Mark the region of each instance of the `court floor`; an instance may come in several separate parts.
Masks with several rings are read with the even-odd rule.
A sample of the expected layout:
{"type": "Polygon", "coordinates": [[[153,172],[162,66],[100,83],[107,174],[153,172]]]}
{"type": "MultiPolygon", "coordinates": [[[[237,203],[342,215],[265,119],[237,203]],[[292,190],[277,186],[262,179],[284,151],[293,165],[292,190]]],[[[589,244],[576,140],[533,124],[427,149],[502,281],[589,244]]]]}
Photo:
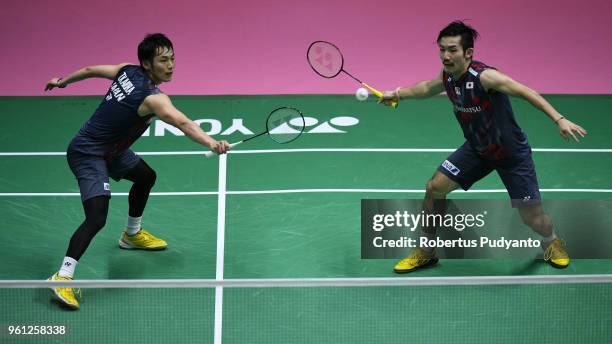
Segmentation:
{"type": "MultiPolygon", "coordinates": [[[[232,141],[263,128],[267,112],[284,105],[298,107],[308,119],[305,134],[292,144],[279,146],[262,137],[243,145],[226,157],[203,158],[201,148],[157,121],[133,148],[157,171],[158,179],[144,215],[144,227],[167,240],[170,246],[162,252],[121,251],[116,244],[127,214],[128,182],[110,183],[113,194],[107,225],[96,237],[77,267],[77,280],[168,279],[270,279],[477,276],[612,274],[611,259],[578,259],[562,271],[535,260],[442,260],[438,267],[403,276],[392,273],[393,259],[360,259],[360,200],[366,198],[422,198],[425,182],[440,162],[462,143],[462,136],[447,100],[440,97],[425,101],[403,103],[395,110],[341,95],[277,96],[174,96],[175,105],[218,137],[232,141]]],[[[462,342],[539,343],[612,342],[611,285],[553,285],[402,287],[238,288],[224,288],[222,296],[213,288],[137,288],[83,289],[82,308],[77,312],[66,312],[55,305],[47,289],[1,289],[0,342],[115,343],[159,342],[212,343],[218,334],[223,343],[283,343],[462,342]],[[70,328],[65,336],[10,336],[5,329],[10,325],[62,324],[70,328]]],[[[44,280],[58,268],[71,235],[83,217],[77,186],[63,153],[67,143],[97,105],[99,97],[0,97],[2,124],[0,138],[0,280],[44,280]]],[[[612,106],[612,96],[550,96],[546,96],[558,110],[590,132],[580,144],[563,142],[550,120],[521,101],[513,101],[518,121],[529,137],[544,199],[595,200],[612,198],[612,120],[607,112],[612,106]]],[[[502,182],[494,173],[473,186],[479,192],[453,193],[454,198],[507,199],[502,182]]],[[[565,231],[587,231],[583,228],[561,228],[565,231]]]]}

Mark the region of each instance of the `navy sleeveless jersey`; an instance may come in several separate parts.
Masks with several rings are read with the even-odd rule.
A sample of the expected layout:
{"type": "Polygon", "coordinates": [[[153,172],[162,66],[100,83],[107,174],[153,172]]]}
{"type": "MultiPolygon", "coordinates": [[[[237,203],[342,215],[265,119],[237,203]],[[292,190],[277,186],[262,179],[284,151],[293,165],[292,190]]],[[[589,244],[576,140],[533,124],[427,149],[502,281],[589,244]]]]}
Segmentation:
{"type": "Polygon", "coordinates": [[[530,149],[526,135],[516,122],[508,96],[500,92],[493,90],[486,91],[480,82],[480,73],[490,67],[478,61],[473,61],[470,65],[467,72],[456,81],[451,75],[444,72],[442,80],[448,97],[453,105],[453,110],[467,140],[472,148],[483,158],[494,160],[502,160],[529,153],[530,149]]]}
{"type": "Polygon", "coordinates": [[[146,130],[151,122],[154,115],[138,116],[138,108],[147,96],[161,92],[149,78],[145,72],[140,66],[132,65],[127,65],[120,70],[114,79],[107,94],[92,116],[81,128],[70,144],[69,149],[83,153],[103,157],[109,161],[120,154],[131,146],[146,130]]]}

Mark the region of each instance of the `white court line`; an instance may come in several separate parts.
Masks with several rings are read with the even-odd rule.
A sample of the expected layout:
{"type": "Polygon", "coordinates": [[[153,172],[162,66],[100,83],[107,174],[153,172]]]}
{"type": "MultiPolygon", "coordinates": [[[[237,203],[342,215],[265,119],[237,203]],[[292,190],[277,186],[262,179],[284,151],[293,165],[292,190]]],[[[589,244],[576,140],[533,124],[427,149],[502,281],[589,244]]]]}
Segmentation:
{"type": "MultiPolygon", "coordinates": [[[[418,189],[280,189],[276,190],[257,190],[235,191],[224,191],[224,195],[246,195],[269,194],[313,193],[420,193],[424,193],[426,190],[418,189]]],[[[79,197],[80,193],[0,193],[0,197],[79,197]]],[[[612,189],[539,189],[543,193],[612,193],[612,189]]],[[[181,196],[204,195],[218,195],[220,192],[211,191],[209,192],[152,192],[150,196],[181,196]]],[[[506,193],[507,189],[482,189],[480,190],[456,190],[452,193],[506,193]]],[[[128,193],[112,193],[112,196],[128,196],[128,193]]]]}
{"type": "Polygon", "coordinates": [[[429,277],[363,277],[341,278],[296,278],[274,279],[226,279],[221,281],[214,279],[142,279],[120,280],[83,280],[61,281],[35,280],[0,280],[0,289],[64,287],[68,286],[80,288],[219,288],[257,288],[320,287],[363,287],[386,286],[416,286],[479,285],[520,285],[543,284],[612,283],[612,274],[583,274],[581,275],[541,275],[475,276],[429,277]]]}
{"type": "MultiPolygon", "coordinates": [[[[265,194],[303,193],[424,193],[426,190],[416,189],[285,189],[283,190],[266,190],[244,191],[228,191],[225,193],[232,195],[265,194]]],[[[612,189],[540,189],[540,192],[566,192],[570,193],[581,192],[608,193],[612,193],[612,189]]],[[[462,190],[456,190],[452,193],[507,193],[507,189],[484,189],[480,190],[470,190],[466,191],[462,190]]]]}
{"type": "MultiPolygon", "coordinates": [[[[23,193],[0,193],[0,196],[25,197],[73,197],[80,196],[80,193],[76,192],[69,193],[61,192],[39,193],[25,192],[23,193]]],[[[187,196],[212,195],[216,195],[219,193],[215,191],[210,191],[208,192],[151,192],[150,195],[153,196],[187,196]]],[[[130,193],[122,192],[113,192],[110,196],[128,196],[130,193]]]]}
{"type": "MultiPolygon", "coordinates": [[[[219,156],[218,201],[217,230],[216,266],[216,281],[223,281],[224,277],[224,251],[225,229],[226,186],[226,180],[227,158],[226,154],[219,156]]],[[[223,302],[223,286],[215,286],[215,291],[214,340],[214,344],[221,344],[222,340],[222,324],[223,302]]]]}
{"type": "MultiPolygon", "coordinates": [[[[259,150],[237,150],[228,152],[231,154],[255,154],[278,153],[291,153],[314,152],[387,152],[392,153],[396,152],[401,153],[418,153],[441,152],[448,152],[450,153],[456,151],[456,148],[306,148],[302,149],[281,149],[259,150]]],[[[547,152],[570,153],[612,153],[612,149],[574,149],[552,148],[533,148],[532,152],[547,152]]]]}
{"type": "MultiPolygon", "coordinates": [[[[293,153],[316,152],[388,152],[411,153],[446,152],[454,152],[457,148],[303,148],[301,149],[280,149],[258,150],[238,150],[230,151],[230,154],[257,154],[280,153],[293,153]]],[[[612,153],[612,149],[577,149],[555,148],[533,148],[532,151],[537,152],[570,153],[612,153]]],[[[205,151],[169,151],[163,152],[159,151],[157,152],[136,152],[142,156],[162,156],[185,155],[202,155],[205,151]]],[[[65,156],[66,152],[0,152],[0,156],[65,156]]]]}

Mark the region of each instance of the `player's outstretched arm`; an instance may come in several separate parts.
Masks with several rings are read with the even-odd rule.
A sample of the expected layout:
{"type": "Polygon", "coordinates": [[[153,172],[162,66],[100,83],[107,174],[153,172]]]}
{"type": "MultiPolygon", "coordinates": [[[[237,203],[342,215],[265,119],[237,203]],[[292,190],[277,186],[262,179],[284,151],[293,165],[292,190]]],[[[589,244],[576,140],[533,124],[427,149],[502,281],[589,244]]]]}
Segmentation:
{"type": "Polygon", "coordinates": [[[570,137],[576,142],[580,142],[575,133],[583,137],[587,134],[586,130],[566,118],[561,114],[547,101],[539,94],[535,91],[500,72],[492,69],[487,69],[481,73],[480,77],[481,83],[487,91],[491,89],[498,91],[511,96],[520,97],[526,100],[536,108],[543,112],[558,125],[560,135],[567,141],[570,137]]]}
{"type": "Polygon", "coordinates": [[[387,91],[383,92],[383,96],[381,97],[380,102],[386,105],[390,105],[392,101],[398,102],[403,99],[422,99],[431,97],[444,91],[444,87],[442,81],[442,73],[436,78],[429,80],[422,81],[412,86],[406,87],[399,87],[392,91],[387,91]]]}
{"type": "Polygon", "coordinates": [[[167,95],[161,93],[146,97],[139,111],[145,114],[154,113],[163,121],[176,127],[183,132],[187,136],[194,141],[208,147],[213,151],[219,154],[225,154],[229,149],[229,143],[224,140],[218,141],[214,139],[200,128],[199,125],[191,120],[179,110],[175,108],[170,99],[167,95]]]}
{"type": "Polygon", "coordinates": [[[63,88],[69,84],[90,78],[98,77],[99,78],[114,79],[120,69],[129,64],[128,62],[116,65],[98,65],[85,67],[77,70],[64,77],[55,77],[48,81],[45,87],[45,91],[49,91],[56,87],[63,88]]]}

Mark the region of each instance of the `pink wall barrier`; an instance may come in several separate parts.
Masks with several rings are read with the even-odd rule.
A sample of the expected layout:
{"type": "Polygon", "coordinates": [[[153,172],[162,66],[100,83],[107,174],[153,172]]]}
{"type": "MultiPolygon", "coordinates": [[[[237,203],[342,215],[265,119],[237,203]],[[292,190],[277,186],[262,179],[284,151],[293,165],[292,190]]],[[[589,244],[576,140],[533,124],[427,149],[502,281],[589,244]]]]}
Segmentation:
{"type": "Polygon", "coordinates": [[[345,68],[363,80],[382,89],[390,89],[436,76],[441,67],[435,42],[439,30],[452,20],[465,19],[482,34],[476,45],[476,58],[493,66],[542,93],[612,93],[610,65],[612,61],[612,0],[569,1],[565,0],[479,0],[462,2],[446,0],[419,1],[317,0],[304,1],[270,0],[203,0],[171,1],[147,0],[125,1],[26,0],[6,2],[0,9],[0,24],[3,40],[1,95],[84,95],[104,93],[109,85],[105,80],[89,80],[57,92],[43,93],[44,83],[53,76],[61,76],[85,65],[127,62],[137,63],[136,46],[146,33],[164,32],[173,40],[178,60],[173,82],[161,86],[169,94],[296,94],[353,93],[358,85],[343,74],[334,79],[323,79],[312,71],[306,61],[306,49],[313,40],[328,40],[339,46],[345,54],[345,68]]]}

